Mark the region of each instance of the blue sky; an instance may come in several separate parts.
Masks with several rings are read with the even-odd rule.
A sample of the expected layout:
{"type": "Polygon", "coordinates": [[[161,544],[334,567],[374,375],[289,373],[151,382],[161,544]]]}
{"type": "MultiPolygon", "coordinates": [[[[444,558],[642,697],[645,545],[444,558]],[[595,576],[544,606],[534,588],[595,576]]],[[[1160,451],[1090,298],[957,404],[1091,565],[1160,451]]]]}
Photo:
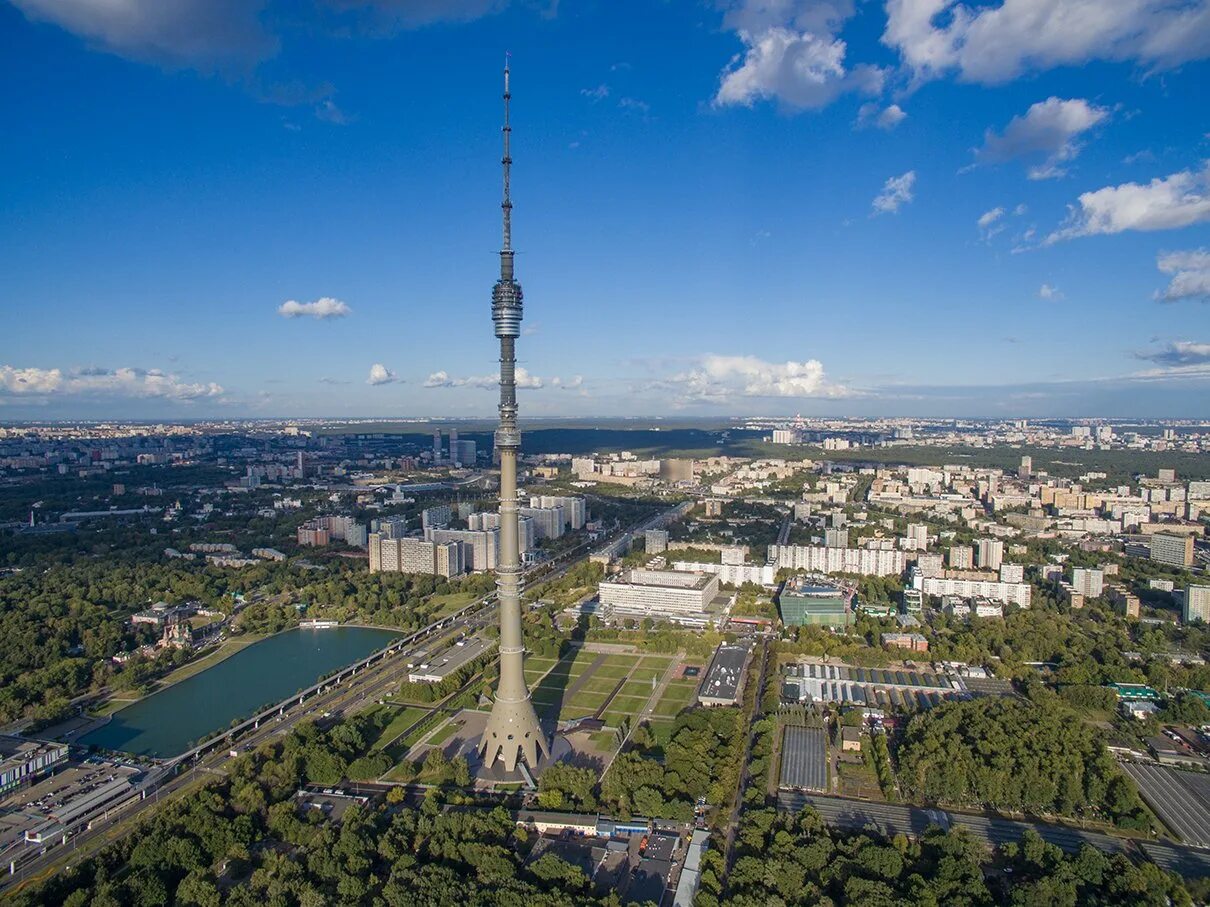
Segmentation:
{"type": "Polygon", "coordinates": [[[6,329],[0,341],[0,418],[258,416],[478,416],[493,413],[496,346],[488,313],[499,239],[500,70],[506,49],[513,56],[515,241],[525,298],[523,415],[796,414],[1210,416],[1210,0],[763,0],[495,2],[491,0],[0,0],[3,141],[0,149],[0,266],[6,329]]]}

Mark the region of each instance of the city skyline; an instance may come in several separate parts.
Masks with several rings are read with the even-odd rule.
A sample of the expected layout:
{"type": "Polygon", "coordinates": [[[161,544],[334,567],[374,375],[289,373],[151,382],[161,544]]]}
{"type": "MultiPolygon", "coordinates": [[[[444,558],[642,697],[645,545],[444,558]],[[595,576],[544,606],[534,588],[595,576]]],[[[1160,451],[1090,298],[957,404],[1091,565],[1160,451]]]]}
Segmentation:
{"type": "Polygon", "coordinates": [[[155,14],[113,15],[104,4],[18,0],[0,6],[10,84],[26,85],[1,103],[20,140],[0,150],[12,180],[0,224],[0,266],[7,276],[11,330],[0,349],[0,419],[489,416],[495,404],[494,339],[481,325],[482,289],[498,239],[486,198],[496,186],[496,71],[507,48],[525,90],[519,185],[530,314],[517,380],[527,417],[803,415],[1205,417],[1210,396],[1210,140],[1192,112],[1209,73],[1204,4],[1140,2],[1094,21],[1065,1],[990,3],[956,17],[953,3],[751,2],[610,5],[321,3],[312,15],[278,5],[180,2],[155,14]],[[1042,26],[1060,12],[1069,16],[1058,38],[1042,26]]]}

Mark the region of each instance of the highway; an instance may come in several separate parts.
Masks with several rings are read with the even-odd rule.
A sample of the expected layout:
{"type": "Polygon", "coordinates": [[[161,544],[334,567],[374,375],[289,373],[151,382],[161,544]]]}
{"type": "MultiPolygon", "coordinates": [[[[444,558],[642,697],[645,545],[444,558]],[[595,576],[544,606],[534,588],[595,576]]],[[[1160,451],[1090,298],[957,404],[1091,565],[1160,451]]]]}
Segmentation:
{"type": "Polygon", "coordinates": [[[1029,822],[893,804],[868,802],[815,794],[783,791],[778,794],[778,809],[796,811],[808,805],[817,810],[828,824],[847,831],[871,830],[888,837],[901,833],[910,837],[918,837],[934,824],[944,829],[964,827],[977,838],[996,845],[1018,840],[1027,828],[1032,828],[1045,840],[1070,853],[1076,852],[1086,843],[1103,852],[1142,856],[1162,867],[1191,877],[1210,876],[1210,852],[1164,842],[1121,838],[1102,833],[1043,822],[1029,822]]]}

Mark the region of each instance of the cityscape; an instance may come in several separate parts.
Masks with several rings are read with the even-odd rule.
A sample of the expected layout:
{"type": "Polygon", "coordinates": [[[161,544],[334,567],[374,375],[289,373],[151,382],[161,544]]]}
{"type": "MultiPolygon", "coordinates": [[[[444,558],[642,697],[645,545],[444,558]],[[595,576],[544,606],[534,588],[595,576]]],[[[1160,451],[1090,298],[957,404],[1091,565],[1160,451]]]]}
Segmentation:
{"type": "Polygon", "coordinates": [[[1210,904],[1210,421],[1210,196],[1204,115],[1210,41],[1209,0],[976,0],[726,0],[662,4],[381,0],[136,2],[5,0],[0,33],[11,39],[10,173],[0,231],[10,330],[0,350],[0,903],[34,905],[583,905],[659,907],[1210,904]]]}

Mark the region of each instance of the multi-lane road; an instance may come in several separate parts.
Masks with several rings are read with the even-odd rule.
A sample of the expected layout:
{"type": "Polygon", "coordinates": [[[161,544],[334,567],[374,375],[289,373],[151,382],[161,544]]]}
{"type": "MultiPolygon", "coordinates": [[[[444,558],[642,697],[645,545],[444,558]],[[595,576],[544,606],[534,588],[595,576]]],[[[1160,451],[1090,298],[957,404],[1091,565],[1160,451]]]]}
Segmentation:
{"type": "Polygon", "coordinates": [[[816,794],[782,791],[778,797],[778,809],[796,811],[806,806],[816,809],[827,823],[846,831],[871,830],[888,837],[901,833],[910,837],[918,837],[933,825],[946,829],[964,827],[975,837],[996,845],[1019,841],[1025,830],[1032,828],[1045,840],[1069,852],[1076,852],[1086,843],[1103,852],[1142,855],[1164,868],[1192,876],[1210,876],[1210,852],[1162,842],[1121,838],[1097,832],[1043,822],[1026,822],[894,804],[868,802],[816,794]]]}

